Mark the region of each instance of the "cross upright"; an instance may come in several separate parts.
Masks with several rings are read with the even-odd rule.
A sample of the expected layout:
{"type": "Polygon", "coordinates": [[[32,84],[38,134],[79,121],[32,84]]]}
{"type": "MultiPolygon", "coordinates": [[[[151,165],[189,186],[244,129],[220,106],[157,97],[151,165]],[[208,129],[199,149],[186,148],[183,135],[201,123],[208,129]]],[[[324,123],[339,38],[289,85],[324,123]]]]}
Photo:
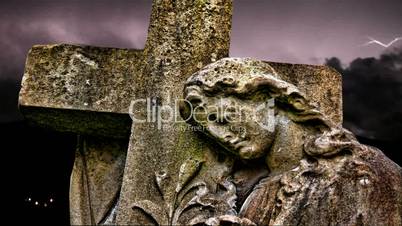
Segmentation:
{"type": "MultiPolygon", "coordinates": [[[[178,123],[173,120],[164,120],[161,126],[161,120],[171,117],[170,112],[164,111],[167,107],[173,110],[173,119],[179,117],[175,101],[181,99],[185,80],[191,75],[206,65],[219,59],[228,56],[232,11],[232,0],[158,0],[153,2],[153,6],[147,40],[144,52],[142,72],[136,79],[136,99],[150,98],[157,112],[160,112],[161,118],[152,123],[133,123],[124,175],[120,202],[118,207],[117,224],[147,224],[155,222],[160,225],[166,225],[189,224],[185,221],[193,217],[185,217],[181,218],[180,203],[186,203],[180,197],[187,181],[182,178],[187,174],[191,178],[195,177],[194,182],[201,177],[207,189],[212,190],[217,190],[217,185],[229,171],[217,161],[209,150],[214,149],[193,132],[187,131],[185,122],[178,123]],[[197,176],[192,175],[201,164],[202,169],[197,176]],[[206,157],[212,160],[206,162],[206,157]]],[[[141,112],[134,117],[145,119],[145,106],[141,112]]],[[[232,207],[227,206],[214,210],[223,213],[232,207]]]]}

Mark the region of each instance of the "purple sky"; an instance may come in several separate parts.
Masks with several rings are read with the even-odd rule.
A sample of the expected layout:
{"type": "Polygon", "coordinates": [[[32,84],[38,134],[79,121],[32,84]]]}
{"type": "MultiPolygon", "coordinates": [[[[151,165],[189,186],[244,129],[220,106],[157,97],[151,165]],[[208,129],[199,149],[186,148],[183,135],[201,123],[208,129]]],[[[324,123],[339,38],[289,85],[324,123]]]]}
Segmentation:
{"type": "MultiPolygon", "coordinates": [[[[231,56],[250,56],[267,60],[296,63],[317,64],[322,64],[326,58],[336,56],[346,63],[358,57],[377,56],[385,50],[382,46],[360,46],[368,40],[367,36],[371,36],[384,42],[389,42],[394,38],[402,35],[402,0],[396,0],[244,0],[234,0],[234,10],[231,49],[231,56]]],[[[34,44],[58,43],[62,42],[104,46],[131,48],[142,48],[145,42],[151,5],[151,1],[131,0],[72,0],[68,1],[56,0],[14,0],[0,3],[0,50],[0,78],[20,78],[27,50],[34,44]]],[[[402,46],[401,41],[394,46],[402,46]]]]}
{"type": "MultiPolygon", "coordinates": [[[[358,57],[378,56],[385,48],[377,46],[361,46],[368,41],[368,35],[387,43],[396,37],[402,36],[402,0],[291,0],[257,1],[235,0],[235,8],[234,12],[231,53],[232,56],[252,56],[270,60],[296,63],[321,64],[331,55],[340,58],[345,64],[358,57]]],[[[402,41],[396,44],[402,45],[402,41]]]]}

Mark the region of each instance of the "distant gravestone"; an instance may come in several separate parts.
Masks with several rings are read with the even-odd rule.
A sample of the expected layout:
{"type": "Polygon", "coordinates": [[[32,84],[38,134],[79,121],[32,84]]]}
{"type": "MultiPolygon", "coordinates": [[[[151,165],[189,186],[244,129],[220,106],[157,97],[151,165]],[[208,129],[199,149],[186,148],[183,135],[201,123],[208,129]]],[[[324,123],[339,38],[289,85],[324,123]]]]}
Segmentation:
{"type": "MultiPolygon", "coordinates": [[[[230,222],[248,226],[258,221],[252,217],[272,215],[272,218],[260,219],[260,223],[274,222],[298,223],[294,214],[303,207],[286,206],[288,212],[275,212],[281,205],[272,201],[273,194],[257,193],[250,197],[263,197],[264,208],[258,209],[258,201],[246,199],[255,184],[263,177],[277,178],[268,173],[274,169],[289,170],[281,165],[296,166],[304,157],[303,152],[288,156],[281,148],[269,153],[266,161],[269,169],[260,166],[244,167],[237,156],[226,153],[228,142],[219,141],[220,136],[211,135],[212,129],[187,125],[179,115],[179,109],[184,116],[183,87],[187,102],[196,102],[189,93],[192,88],[198,90],[200,100],[221,97],[221,91],[228,96],[236,92],[245,99],[254,92],[253,87],[263,86],[262,95],[272,95],[285,104],[280,110],[291,115],[279,122],[289,121],[290,129],[283,124],[282,135],[277,141],[277,148],[285,144],[298,150],[305,146],[309,147],[304,133],[309,134],[328,125],[319,125],[321,119],[313,121],[317,115],[325,117],[334,129],[342,124],[341,77],[333,70],[325,66],[298,65],[223,58],[228,56],[232,9],[232,2],[228,0],[187,1],[183,0],[154,0],[147,42],[144,51],[67,45],[34,46],[29,53],[20,95],[20,108],[27,119],[41,126],[49,127],[61,131],[77,133],[79,137],[75,163],[71,179],[70,206],[71,224],[176,225],[201,224],[216,225],[220,222],[230,222]],[[312,121],[313,128],[306,129],[296,123],[291,124],[289,120],[312,121]],[[238,87],[245,82],[244,93],[235,89],[223,92],[228,87],[238,87]],[[204,136],[195,130],[203,132],[213,139],[204,136]]],[[[275,189],[279,182],[288,183],[289,194],[294,183],[300,181],[298,176],[296,181],[289,179],[262,180],[275,189]]],[[[293,198],[288,203],[299,203],[300,199],[293,198]]],[[[302,165],[291,172],[299,172],[302,165]]],[[[306,174],[309,181],[313,174],[306,174]]],[[[251,100],[240,100],[243,104],[251,100]]],[[[366,183],[366,176],[361,183],[366,183]]]]}

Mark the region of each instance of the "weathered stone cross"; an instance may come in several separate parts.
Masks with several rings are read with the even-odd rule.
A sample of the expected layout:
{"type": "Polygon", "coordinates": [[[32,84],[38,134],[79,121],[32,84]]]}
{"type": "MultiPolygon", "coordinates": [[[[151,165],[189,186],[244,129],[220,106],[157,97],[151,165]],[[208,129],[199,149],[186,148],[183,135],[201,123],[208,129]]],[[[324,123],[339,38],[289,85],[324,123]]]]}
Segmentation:
{"type": "MultiPolygon", "coordinates": [[[[20,97],[20,108],[26,118],[40,125],[62,131],[73,132],[80,135],[71,182],[70,206],[71,224],[93,224],[106,223],[129,224],[184,224],[198,215],[199,209],[191,208],[192,200],[203,192],[216,193],[223,187],[226,195],[214,206],[214,212],[204,217],[216,214],[226,214],[233,210],[229,201],[234,192],[224,180],[230,170],[231,159],[221,160],[214,151],[217,147],[187,128],[184,123],[165,119],[171,116],[167,106],[177,111],[174,101],[181,98],[184,81],[193,73],[215,60],[228,56],[232,8],[231,0],[154,0],[147,42],[144,51],[65,45],[36,46],[31,49],[27,61],[20,97]],[[133,124],[129,116],[129,108],[133,100],[150,99],[151,106],[135,105],[132,112],[135,118],[147,119],[147,109],[154,109],[162,116],[162,120],[133,124]]],[[[337,123],[341,122],[340,81],[333,72],[324,67],[282,64],[273,64],[276,70],[282,74],[285,80],[295,83],[315,102],[321,104],[322,111],[328,114],[337,123]]]]}

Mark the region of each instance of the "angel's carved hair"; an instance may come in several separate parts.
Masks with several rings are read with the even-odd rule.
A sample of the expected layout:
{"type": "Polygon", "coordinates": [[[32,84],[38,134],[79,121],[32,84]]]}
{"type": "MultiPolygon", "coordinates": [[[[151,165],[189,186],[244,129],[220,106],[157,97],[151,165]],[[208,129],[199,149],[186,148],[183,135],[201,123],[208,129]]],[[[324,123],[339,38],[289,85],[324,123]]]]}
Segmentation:
{"type": "MultiPolygon", "coordinates": [[[[290,119],[296,122],[300,122],[315,121],[324,126],[330,126],[328,121],[315,106],[311,104],[302,92],[295,86],[285,81],[281,80],[273,68],[266,63],[250,59],[229,58],[225,58],[209,65],[189,78],[185,84],[184,93],[184,99],[188,101],[195,106],[206,96],[214,96],[218,97],[235,96],[241,99],[251,98],[257,94],[264,95],[268,98],[275,98],[275,103],[280,108],[284,110],[288,113],[290,119]]],[[[185,108],[184,110],[183,114],[186,115],[185,108]]]]}
{"type": "MultiPolygon", "coordinates": [[[[229,58],[225,58],[207,66],[200,71],[192,75],[187,81],[184,88],[184,99],[193,105],[193,107],[202,103],[206,97],[218,97],[235,96],[241,99],[253,98],[256,95],[262,95],[268,98],[275,98],[275,106],[283,110],[291,120],[297,123],[311,123],[318,128],[322,128],[322,133],[318,136],[306,143],[306,152],[311,155],[317,155],[334,154],[340,150],[345,146],[349,147],[351,143],[355,143],[355,138],[350,132],[342,128],[338,128],[323,115],[305,96],[296,86],[281,79],[273,68],[264,62],[251,59],[229,58]],[[323,148],[320,144],[328,137],[330,147],[323,148]]],[[[186,106],[182,105],[180,109],[183,118],[187,118],[191,114],[186,106]]]]}

